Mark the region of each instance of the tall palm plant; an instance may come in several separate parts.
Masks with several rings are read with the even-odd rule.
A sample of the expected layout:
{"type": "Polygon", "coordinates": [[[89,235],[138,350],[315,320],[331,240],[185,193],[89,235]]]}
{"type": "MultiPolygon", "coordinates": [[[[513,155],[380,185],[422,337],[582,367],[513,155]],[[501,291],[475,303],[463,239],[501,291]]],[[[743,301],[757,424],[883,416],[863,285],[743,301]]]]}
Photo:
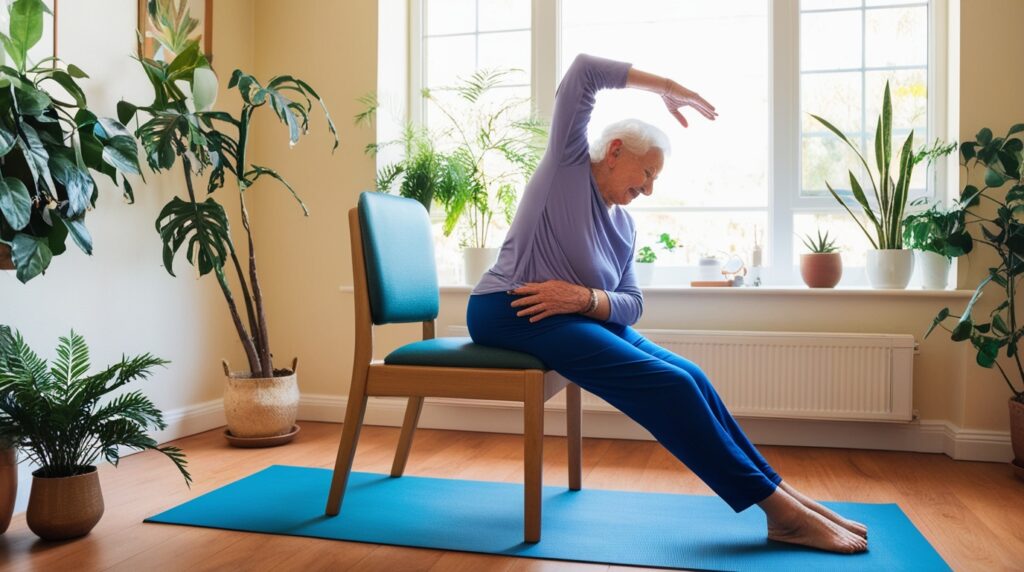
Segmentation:
{"type": "Polygon", "coordinates": [[[49,364],[33,352],[19,333],[12,335],[9,329],[0,327],[0,443],[18,447],[28,459],[40,466],[40,477],[68,477],[82,474],[101,457],[116,466],[120,458],[120,447],[142,450],[155,450],[167,456],[181,472],[187,483],[191,482],[184,453],[179,448],[171,446],[160,447],[147,433],[148,428],[166,429],[161,413],[141,391],[130,391],[110,397],[133,380],[149,378],[152,368],[170,363],[149,354],[128,357],[96,374],[90,375],[89,350],[83,337],[72,331],[69,336],[60,338],[56,360],[49,364]]]}

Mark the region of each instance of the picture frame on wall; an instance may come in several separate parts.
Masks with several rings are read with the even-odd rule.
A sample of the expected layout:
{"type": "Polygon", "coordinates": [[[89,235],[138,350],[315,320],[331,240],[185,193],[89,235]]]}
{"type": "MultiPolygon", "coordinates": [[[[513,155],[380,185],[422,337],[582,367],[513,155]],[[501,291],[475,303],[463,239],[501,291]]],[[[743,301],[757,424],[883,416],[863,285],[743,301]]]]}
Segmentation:
{"type": "Polygon", "coordinates": [[[199,39],[206,58],[212,62],[213,0],[138,0],[138,23],[137,30],[139,43],[138,48],[140,57],[166,61],[172,61],[181,48],[184,42],[199,39]]]}
{"type": "MultiPolygon", "coordinates": [[[[43,14],[43,25],[41,38],[28,52],[28,61],[30,65],[34,65],[48,58],[57,57],[57,18],[58,4],[57,0],[42,0],[49,12],[43,14]]],[[[9,33],[9,13],[10,7],[14,0],[0,0],[0,31],[6,35],[9,33]]]]}

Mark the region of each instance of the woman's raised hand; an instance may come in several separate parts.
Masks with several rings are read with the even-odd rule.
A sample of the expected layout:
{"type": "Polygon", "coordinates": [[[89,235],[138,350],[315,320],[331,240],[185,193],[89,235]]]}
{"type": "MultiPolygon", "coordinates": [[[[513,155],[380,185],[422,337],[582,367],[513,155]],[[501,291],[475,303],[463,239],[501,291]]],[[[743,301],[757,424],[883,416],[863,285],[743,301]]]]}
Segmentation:
{"type": "Polygon", "coordinates": [[[718,116],[713,105],[712,105],[696,93],[686,88],[671,80],[666,78],[665,90],[662,93],[662,98],[669,111],[679,122],[684,127],[688,127],[688,123],[686,119],[679,110],[681,107],[688,106],[692,107],[708,119],[713,120],[718,116]]]}
{"type": "Polygon", "coordinates": [[[508,292],[520,297],[511,302],[511,307],[524,308],[517,312],[517,316],[523,317],[528,316],[531,323],[553,315],[579,313],[590,305],[590,291],[585,287],[559,280],[549,280],[541,283],[529,283],[508,292]]]}

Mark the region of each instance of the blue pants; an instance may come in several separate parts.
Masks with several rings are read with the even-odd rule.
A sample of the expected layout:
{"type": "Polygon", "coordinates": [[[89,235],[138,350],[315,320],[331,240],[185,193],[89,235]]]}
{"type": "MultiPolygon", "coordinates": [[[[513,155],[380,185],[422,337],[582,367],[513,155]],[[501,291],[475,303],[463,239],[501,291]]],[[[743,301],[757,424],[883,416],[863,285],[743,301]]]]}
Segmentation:
{"type": "Polygon", "coordinates": [[[738,513],[774,493],[781,479],[746,437],[719,397],[706,376],[695,364],[651,342],[630,327],[598,321],[578,314],[551,316],[534,323],[515,314],[522,309],[509,306],[516,296],[500,293],[470,296],[467,312],[467,325],[475,343],[529,353],[582,388],[602,398],[647,429],[663,446],[693,471],[738,513]]]}

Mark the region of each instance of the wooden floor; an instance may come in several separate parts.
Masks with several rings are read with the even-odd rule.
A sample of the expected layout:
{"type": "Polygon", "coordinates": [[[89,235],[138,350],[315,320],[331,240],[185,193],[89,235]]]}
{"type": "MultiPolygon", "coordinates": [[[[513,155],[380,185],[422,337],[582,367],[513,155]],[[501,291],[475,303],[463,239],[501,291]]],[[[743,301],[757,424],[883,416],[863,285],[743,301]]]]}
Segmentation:
{"type": "MultiPolygon", "coordinates": [[[[326,570],[393,571],[409,570],[496,571],[556,570],[583,571],[638,570],[623,567],[525,559],[142,523],[144,518],[276,463],[324,467],[332,466],[342,425],[302,422],[302,431],[292,444],[274,449],[236,449],[228,447],[217,430],[182,439],[176,443],[187,452],[195,483],[189,491],[169,461],[151,452],[125,458],[118,469],[105,465],[100,471],[107,513],[89,536],[73,541],[54,543],[41,542],[27,529],[23,515],[16,516],[7,533],[0,537],[0,570],[326,570]]],[[[1024,482],[1015,480],[1006,464],[957,462],[943,455],[765,446],[761,451],[784,478],[817,499],[898,503],[954,570],[1024,570],[1024,482]]],[[[418,431],[406,474],[512,482],[522,481],[521,436],[434,430],[418,431]]],[[[655,442],[596,439],[584,439],[584,488],[711,494],[709,489],[655,442]]],[[[399,432],[396,428],[365,427],[355,461],[355,470],[388,472],[399,432]]],[[[545,485],[566,485],[566,449],[564,439],[549,436],[545,442],[545,485]]]]}

